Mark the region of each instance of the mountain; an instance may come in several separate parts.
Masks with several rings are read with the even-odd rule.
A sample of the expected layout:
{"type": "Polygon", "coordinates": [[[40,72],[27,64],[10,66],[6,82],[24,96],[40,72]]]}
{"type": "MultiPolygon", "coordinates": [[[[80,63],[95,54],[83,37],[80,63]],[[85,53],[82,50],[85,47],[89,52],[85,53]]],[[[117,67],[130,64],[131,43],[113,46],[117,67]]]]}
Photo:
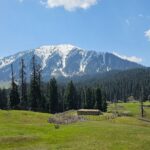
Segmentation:
{"type": "Polygon", "coordinates": [[[19,69],[20,61],[23,57],[26,65],[27,78],[29,79],[31,73],[30,69],[31,59],[34,54],[38,63],[41,64],[42,68],[42,74],[44,81],[49,80],[50,76],[54,76],[58,78],[61,77],[69,77],[87,75],[93,75],[97,73],[102,73],[107,72],[113,70],[124,70],[136,68],[140,68],[143,66],[142,65],[123,59],[122,59],[111,53],[107,53],[92,51],[88,51],[72,45],[54,45],[50,46],[43,46],[39,48],[34,49],[21,52],[18,53],[14,55],[2,58],[0,58],[0,81],[9,81],[11,76],[11,74],[10,65],[13,64],[16,79],[18,79],[19,75],[19,69]]]}

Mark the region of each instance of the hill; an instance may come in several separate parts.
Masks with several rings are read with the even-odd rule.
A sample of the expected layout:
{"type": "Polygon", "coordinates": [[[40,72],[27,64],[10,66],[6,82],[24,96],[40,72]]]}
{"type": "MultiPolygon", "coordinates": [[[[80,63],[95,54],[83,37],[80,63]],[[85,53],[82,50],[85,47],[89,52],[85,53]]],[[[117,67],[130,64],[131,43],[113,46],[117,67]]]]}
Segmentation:
{"type": "Polygon", "coordinates": [[[94,120],[94,116],[86,121],[67,125],[61,125],[59,129],[55,129],[53,124],[49,124],[47,120],[52,115],[44,113],[38,113],[26,111],[0,111],[0,149],[5,150],[24,150],[28,149],[35,150],[49,150],[47,149],[56,150],[64,150],[68,149],[73,150],[92,150],[90,149],[97,150],[135,150],[133,149],[139,150],[143,149],[144,150],[149,150],[150,144],[150,124],[139,120],[138,121],[137,116],[139,111],[138,107],[139,103],[124,104],[120,104],[125,107],[127,111],[128,110],[134,113],[133,117],[121,117],[114,119],[106,120],[105,117],[101,116],[94,120]],[[97,120],[101,117],[102,119],[97,120]]]}

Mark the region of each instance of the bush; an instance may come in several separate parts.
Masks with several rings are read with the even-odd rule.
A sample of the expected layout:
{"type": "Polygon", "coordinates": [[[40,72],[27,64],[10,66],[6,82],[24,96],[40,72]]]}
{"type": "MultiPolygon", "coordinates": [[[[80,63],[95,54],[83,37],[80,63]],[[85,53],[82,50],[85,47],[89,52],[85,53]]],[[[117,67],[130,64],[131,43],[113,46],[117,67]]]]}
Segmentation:
{"type": "Polygon", "coordinates": [[[58,124],[54,124],[55,129],[59,129],[60,127],[60,125],[58,124]]]}

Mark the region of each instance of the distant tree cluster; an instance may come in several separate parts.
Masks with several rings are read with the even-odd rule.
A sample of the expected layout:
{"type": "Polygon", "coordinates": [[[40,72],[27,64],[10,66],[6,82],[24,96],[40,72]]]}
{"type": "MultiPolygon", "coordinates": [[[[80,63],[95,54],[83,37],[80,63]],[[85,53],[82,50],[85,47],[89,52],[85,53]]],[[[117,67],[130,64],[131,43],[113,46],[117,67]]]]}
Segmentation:
{"type": "Polygon", "coordinates": [[[129,70],[122,72],[121,72],[116,75],[115,75],[108,79],[102,81],[102,79],[99,83],[103,89],[106,93],[107,97],[107,100],[112,101],[112,102],[116,100],[116,101],[121,100],[125,102],[129,101],[129,97],[132,96],[134,100],[138,100],[140,101],[142,99],[144,101],[148,100],[150,95],[150,70],[149,68],[147,69],[137,69],[129,70]]]}
{"type": "Polygon", "coordinates": [[[30,84],[27,83],[26,74],[26,65],[25,67],[24,59],[21,60],[20,65],[20,78],[19,83],[15,81],[13,65],[12,63],[11,68],[11,89],[7,90],[0,90],[0,109],[13,109],[30,110],[43,112],[56,113],[65,111],[73,109],[87,108],[88,109],[99,109],[104,112],[107,111],[107,102],[106,93],[101,90],[100,86],[92,87],[83,86],[81,87],[76,85],[76,87],[72,80],[67,85],[59,86],[55,78],[51,78],[49,82],[47,83],[42,82],[42,70],[40,64],[38,64],[36,60],[34,55],[33,55],[31,63],[31,71],[30,84]]]}
{"type": "Polygon", "coordinates": [[[83,80],[78,81],[78,83],[80,86],[84,86],[93,87],[100,86],[102,91],[105,91],[105,96],[106,94],[107,101],[113,102],[124,101],[122,102],[127,102],[131,100],[138,100],[140,101],[142,96],[143,101],[150,100],[150,68],[138,68],[140,69],[135,69],[123,71],[113,71],[106,73],[102,74],[98,74],[93,77],[85,77],[81,79],[83,80]]]}

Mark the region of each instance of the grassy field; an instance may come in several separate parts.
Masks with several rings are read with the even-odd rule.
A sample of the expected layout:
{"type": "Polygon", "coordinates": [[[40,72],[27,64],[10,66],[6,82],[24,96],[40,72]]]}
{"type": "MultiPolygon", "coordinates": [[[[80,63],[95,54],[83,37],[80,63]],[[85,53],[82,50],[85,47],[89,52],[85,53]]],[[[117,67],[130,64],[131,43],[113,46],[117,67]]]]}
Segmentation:
{"type": "MultiPolygon", "coordinates": [[[[113,114],[107,113],[102,116],[98,117],[90,116],[89,118],[87,115],[87,121],[66,125],[61,125],[59,129],[55,129],[54,125],[48,123],[48,118],[52,115],[44,113],[40,113],[21,111],[0,111],[0,149],[5,150],[150,150],[150,123],[138,120],[139,114],[139,103],[128,103],[126,104],[120,103],[118,109],[121,109],[118,111],[130,111],[133,115],[130,117],[123,117],[125,116],[110,119],[107,115],[111,116],[113,114]]],[[[114,110],[114,106],[110,104],[109,111],[111,112],[114,110]]],[[[147,107],[146,113],[149,114],[150,111],[147,107]]],[[[149,105],[150,103],[146,103],[149,105]]]]}
{"type": "MultiPolygon", "coordinates": [[[[115,104],[111,104],[109,107],[108,112],[115,112],[116,110],[116,106],[117,108],[117,111],[120,113],[126,112],[130,113],[131,116],[136,117],[140,117],[141,110],[140,109],[140,103],[138,102],[133,102],[131,103],[118,103],[117,106],[113,105],[115,104]]],[[[145,118],[150,119],[150,106],[149,108],[145,107],[144,110],[144,112],[145,118]]],[[[150,105],[150,102],[145,102],[144,105],[146,106],[150,105]]]]}

